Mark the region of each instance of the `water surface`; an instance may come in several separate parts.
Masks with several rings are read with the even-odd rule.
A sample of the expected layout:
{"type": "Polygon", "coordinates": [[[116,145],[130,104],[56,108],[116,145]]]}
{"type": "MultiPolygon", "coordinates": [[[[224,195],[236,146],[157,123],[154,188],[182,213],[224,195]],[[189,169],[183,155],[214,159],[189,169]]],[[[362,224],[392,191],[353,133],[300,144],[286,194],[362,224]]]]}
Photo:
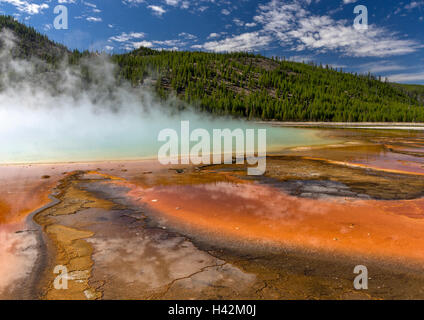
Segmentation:
{"type": "Polygon", "coordinates": [[[228,129],[267,128],[267,151],[274,151],[287,147],[323,144],[330,142],[318,135],[319,130],[274,127],[241,121],[226,119],[215,119],[190,113],[172,117],[155,112],[147,114],[140,112],[129,111],[96,113],[87,111],[82,108],[64,109],[57,108],[49,111],[23,110],[0,110],[0,163],[31,163],[72,162],[110,160],[127,160],[145,158],[156,158],[159,149],[163,142],[158,142],[157,138],[160,131],[167,128],[173,129],[180,133],[181,120],[190,120],[190,131],[199,128],[206,129],[212,135],[212,129],[228,129]]]}

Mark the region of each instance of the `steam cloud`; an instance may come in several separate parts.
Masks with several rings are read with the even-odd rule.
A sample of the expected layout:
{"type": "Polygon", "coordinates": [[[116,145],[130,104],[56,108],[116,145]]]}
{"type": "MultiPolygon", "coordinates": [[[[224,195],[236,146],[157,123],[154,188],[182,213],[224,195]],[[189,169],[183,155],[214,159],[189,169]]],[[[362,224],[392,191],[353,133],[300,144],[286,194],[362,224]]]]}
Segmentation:
{"type": "MultiPolygon", "coordinates": [[[[133,158],[156,156],[158,148],[157,135],[163,128],[178,128],[181,119],[187,120],[199,127],[212,128],[214,124],[213,118],[190,111],[175,112],[176,108],[168,107],[176,102],[174,98],[164,102],[157,99],[148,87],[134,88],[127,82],[117,80],[117,66],[111,62],[109,57],[104,55],[92,55],[88,58],[83,58],[79,65],[70,65],[63,60],[57,69],[37,58],[25,59],[16,58],[11,54],[16,48],[16,39],[10,31],[5,30],[1,34],[0,71],[0,163],[33,162],[77,161],[133,158]],[[91,81],[85,81],[88,73],[91,81]]],[[[221,120],[219,126],[240,127],[240,122],[221,120]]]]}

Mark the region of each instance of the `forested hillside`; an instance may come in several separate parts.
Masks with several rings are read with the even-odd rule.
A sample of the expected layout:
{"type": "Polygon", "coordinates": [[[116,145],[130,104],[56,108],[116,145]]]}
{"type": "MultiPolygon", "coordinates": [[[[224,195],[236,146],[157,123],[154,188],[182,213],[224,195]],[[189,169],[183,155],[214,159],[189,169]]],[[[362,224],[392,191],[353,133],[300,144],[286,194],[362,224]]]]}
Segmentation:
{"type": "MultiPolygon", "coordinates": [[[[16,46],[13,48],[12,53],[14,57],[27,58],[34,56],[47,62],[54,64],[61,60],[68,52],[68,49],[64,46],[50,40],[44,35],[42,35],[33,28],[22,24],[16,21],[13,17],[0,15],[0,33],[5,30],[12,31],[16,41],[15,42],[16,46]]],[[[0,41],[0,48],[3,44],[0,41]]]]}
{"type": "Polygon", "coordinates": [[[220,54],[200,52],[183,52],[157,51],[143,48],[127,54],[113,56],[113,60],[120,66],[121,76],[137,85],[150,76],[157,78],[156,89],[163,96],[173,92],[179,97],[200,109],[217,114],[229,114],[249,118],[272,119],[288,121],[424,121],[424,108],[417,98],[408,94],[407,90],[381,81],[371,75],[361,76],[336,71],[326,66],[320,66],[270,59],[257,55],[245,53],[220,54]]]}
{"type": "MultiPolygon", "coordinates": [[[[174,94],[183,102],[188,103],[200,110],[220,115],[230,115],[252,119],[292,121],[377,121],[404,122],[424,122],[424,87],[393,84],[382,81],[371,75],[355,75],[335,70],[327,66],[319,66],[268,58],[248,53],[216,54],[218,53],[157,51],[146,48],[141,48],[129,53],[110,56],[112,61],[118,65],[116,77],[118,81],[130,81],[136,91],[143,86],[152,86],[160,97],[165,98],[174,94]]],[[[76,66],[84,56],[97,56],[86,52],[70,51],[62,45],[53,42],[33,29],[17,22],[11,17],[0,16],[0,31],[6,28],[13,31],[17,40],[17,47],[13,54],[22,58],[35,56],[54,66],[63,59],[76,66]]],[[[83,73],[88,82],[91,77],[87,72],[83,73]]],[[[81,70],[86,70],[85,66],[81,66],[81,70]]]]}

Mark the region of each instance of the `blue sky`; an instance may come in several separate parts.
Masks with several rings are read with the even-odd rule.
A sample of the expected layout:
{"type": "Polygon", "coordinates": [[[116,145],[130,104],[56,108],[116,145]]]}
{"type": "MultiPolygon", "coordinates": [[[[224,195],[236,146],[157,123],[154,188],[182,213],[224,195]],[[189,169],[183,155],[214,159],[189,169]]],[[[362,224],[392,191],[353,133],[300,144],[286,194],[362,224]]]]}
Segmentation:
{"type": "Polygon", "coordinates": [[[397,82],[424,84],[424,0],[407,1],[377,0],[267,0],[260,1],[246,0],[231,1],[225,0],[84,0],[0,0],[0,13],[12,15],[22,22],[32,26],[52,39],[73,48],[115,52],[123,52],[142,46],[159,49],[217,51],[253,51],[269,56],[282,56],[297,61],[311,61],[330,65],[352,72],[365,73],[369,71],[397,82]],[[54,9],[59,4],[68,7],[68,30],[55,29],[53,22],[55,18],[54,9]],[[356,30],[353,25],[356,15],[353,10],[358,5],[365,5],[368,11],[368,30],[356,30]]]}

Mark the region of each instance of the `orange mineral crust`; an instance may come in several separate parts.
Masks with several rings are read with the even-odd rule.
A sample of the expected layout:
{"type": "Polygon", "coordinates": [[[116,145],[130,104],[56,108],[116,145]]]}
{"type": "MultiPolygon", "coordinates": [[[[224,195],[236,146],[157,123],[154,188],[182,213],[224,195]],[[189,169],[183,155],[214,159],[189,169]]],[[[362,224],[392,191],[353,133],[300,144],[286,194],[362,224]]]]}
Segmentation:
{"type": "Polygon", "coordinates": [[[129,193],[135,199],[146,202],[170,220],[208,232],[218,233],[222,235],[250,240],[264,240],[284,245],[331,252],[379,258],[407,259],[411,262],[424,263],[424,219],[416,219],[424,217],[424,200],[387,201],[359,200],[336,198],[318,200],[290,196],[278,189],[254,183],[250,184],[238,184],[220,182],[213,184],[174,186],[161,186],[148,189],[136,188],[129,193]]]}
{"type": "Polygon", "coordinates": [[[43,166],[34,167],[26,166],[2,166],[0,169],[0,224],[14,223],[21,221],[32,211],[50,202],[48,196],[60,177],[55,173],[53,178],[52,170],[43,166]]]}
{"type": "Polygon", "coordinates": [[[126,175],[140,172],[157,170],[158,165],[156,161],[147,161],[143,161],[113,162],[114,161],[100,162],[73,163],[38,164],[18,165],[0,165],[0,225],[5,224],[19,222],[26,218],[30,213],[43,206],[50,203],[49,195],[52,193],[52,189],[69,173],[82,170],[82,171],[95,172],[101,171],[101,173],[108,176],[112,173],[119,176],[126,177],[126,175]]]}
{"type": "Polygon", "coordinates": [[[50,202],[49,196],[52,192],[52,190],[65,175],[68,172],[78,169],[82,169],[95,168],[95,164],[87,165],[83,164],[79,165],[73,164],[39,164],[35,165],[8,165],[0,166],[0,224],[4,224],[20,222],[27,217],[27,215],[50,202]]]}

